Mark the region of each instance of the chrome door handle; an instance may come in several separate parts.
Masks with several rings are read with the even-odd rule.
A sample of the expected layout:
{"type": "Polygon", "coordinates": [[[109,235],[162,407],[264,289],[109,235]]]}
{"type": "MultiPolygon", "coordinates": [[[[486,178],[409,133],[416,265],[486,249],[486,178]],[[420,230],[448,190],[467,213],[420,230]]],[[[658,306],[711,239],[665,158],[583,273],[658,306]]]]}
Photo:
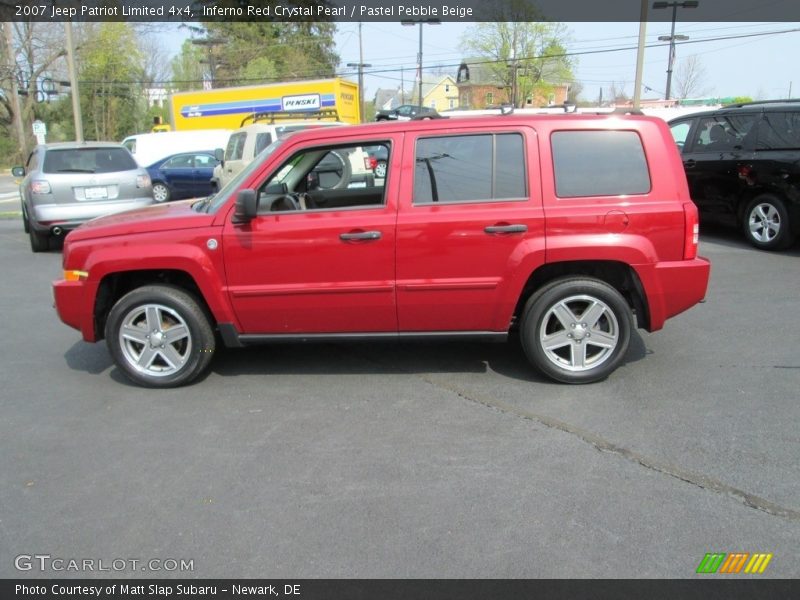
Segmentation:
{"type": "Polygon", "coordinates": [[[521,224],[510,224],[508,225],[500,225],[488,226],[484,228],[485,233],[490,234],[515,233],[524,233],[528,231],[527,225],[521,224]]]}
{"type": "Polygon", "coordinates": [[[381,238],[381,233],[378,231],[368,231],[364,232],[359,232],[341,233],[339,237],[343,241],[364,241],[377,240],[381,238]]]}

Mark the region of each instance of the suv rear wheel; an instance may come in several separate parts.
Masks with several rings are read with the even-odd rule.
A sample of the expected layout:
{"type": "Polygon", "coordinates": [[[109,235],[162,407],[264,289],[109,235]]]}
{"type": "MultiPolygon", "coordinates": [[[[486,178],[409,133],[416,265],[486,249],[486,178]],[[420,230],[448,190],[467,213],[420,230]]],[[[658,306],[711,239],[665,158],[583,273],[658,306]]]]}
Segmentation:
{"type": "Polygon", "coordinates": [[[138,288],[130,292],[117,301],[107,319],[105,335],[109,349],[118,367],[131,379],[138,384],[154,388],[168,388],[187,384],[196,378],[208,367],[215,349],[215,339],[209,319],[196,300],[182,289],[170,286],[153,285],[138,288]]]}
{"type": "Polygon", "coordinates": [[[554,281],[537,292],[529,299],[524,308],[521,329],[521,340],[528,360],[550,378],[567,383],[591,383],[605,378],[615,370],[627,352],[633,327],[632,311],[618,290],[599,280],[586,278],[568,278],[554,281]]]}
{"type": "Polygon", "coordinates": [[[789,216],[784,204],[779,198],[769,195],[755,197],[747,206],[743,225],[745,234],[749,242],[759,249],[770,250],[784,248],[790,246],[794,241],[790,227],[789,216]]]}

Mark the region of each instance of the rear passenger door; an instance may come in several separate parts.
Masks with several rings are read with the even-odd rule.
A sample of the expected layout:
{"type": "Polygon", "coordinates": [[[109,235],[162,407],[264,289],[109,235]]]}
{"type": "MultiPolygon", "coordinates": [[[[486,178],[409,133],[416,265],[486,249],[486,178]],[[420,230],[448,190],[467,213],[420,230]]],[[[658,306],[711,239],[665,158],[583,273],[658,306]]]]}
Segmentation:
{"type": "Polygon", "coordinates": [[[397,231],[397,296],[399,328],[401,332],[498,332],[507,330],[521,282],[517,281],[521,257],[544,253],[543,214],[538,177],[538,155],[535,132],[532,128],[502,126],[495,128],[448,129],[447,133],[432,135],[421,130],[407,134],[403,162],[407,167],[403,173],[397,231]]]}

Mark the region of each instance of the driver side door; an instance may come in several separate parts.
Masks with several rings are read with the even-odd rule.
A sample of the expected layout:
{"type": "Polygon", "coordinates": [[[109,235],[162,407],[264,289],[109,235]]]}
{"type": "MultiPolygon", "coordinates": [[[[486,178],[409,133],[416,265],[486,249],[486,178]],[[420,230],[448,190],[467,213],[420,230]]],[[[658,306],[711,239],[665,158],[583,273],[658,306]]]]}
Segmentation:
{"type": "Polygon", "coordinates": [[[283,338],[308,334],[375,333],[393,333],[397,331],[397,314],[395,298],[395,239],[397,212],[395,187],[397,177],[390,175],[369,187],[326,189],[310,189],[315,166],[330,151],[346,152],[364,144],[392,144],[400,141],[382,138],[356,144],[332,141],[322,144],[318,141],[295,144],[275,163],[277,167],[259,176],[258,172],[242,186],[260,192],[259,215],[247,224],[234,224],[228,217],[224,230],[224,248],[229,297],[244,334],[283,338]],[[265,193],[267,186],[274,191],[276,180],[292,196],[285,199],[270,197],[265,193]]]}

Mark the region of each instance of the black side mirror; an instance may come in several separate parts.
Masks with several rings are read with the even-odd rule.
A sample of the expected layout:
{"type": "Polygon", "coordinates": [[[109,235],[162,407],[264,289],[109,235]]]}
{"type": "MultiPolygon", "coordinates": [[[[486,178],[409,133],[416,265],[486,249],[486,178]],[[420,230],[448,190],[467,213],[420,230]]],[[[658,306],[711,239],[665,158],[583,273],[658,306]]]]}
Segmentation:
{"type": "Polygon", "coordinates": [[[216,148],[214,151],[214,156],[215,158],[219,163],[224,165],[224,150],[221,148],[216,148]]]}
{"type": "Polygon", "coordinates": [[[256,217],[258,205],[256,193],[253,189],[243,189],[238,192],[235,204],[235,209],[232,222],[236,224],[244,224],[249,222],[256,217]]]}
{"type": "Polygon", "coordinates": [[[15,177],[24,177],[25,175],[25,168],[21,166],[17,166],[12,168],[12,175],[15,177]]]}

